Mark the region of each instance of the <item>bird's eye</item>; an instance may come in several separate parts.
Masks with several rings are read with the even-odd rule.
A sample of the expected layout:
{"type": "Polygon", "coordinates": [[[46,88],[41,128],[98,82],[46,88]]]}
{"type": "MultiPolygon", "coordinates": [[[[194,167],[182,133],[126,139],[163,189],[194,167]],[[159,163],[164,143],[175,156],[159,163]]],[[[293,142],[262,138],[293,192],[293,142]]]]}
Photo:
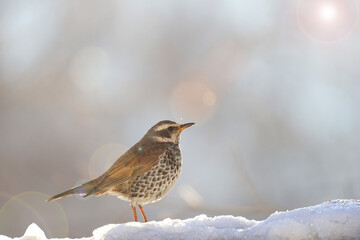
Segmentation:
{"type": "Polygon", "coordinates": [[[175,129],[175,127],[171,126],[167,128],[169,129],[168,130],[170,131],[174,131],[175,129]]]}

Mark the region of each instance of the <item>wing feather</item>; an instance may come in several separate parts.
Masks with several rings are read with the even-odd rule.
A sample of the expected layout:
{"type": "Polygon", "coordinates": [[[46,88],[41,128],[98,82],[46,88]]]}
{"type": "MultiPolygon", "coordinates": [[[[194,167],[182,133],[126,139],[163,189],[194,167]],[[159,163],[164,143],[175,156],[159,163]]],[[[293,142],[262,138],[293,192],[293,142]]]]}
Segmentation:
{"type": "Polygon", "coordinates": [[[93,190],[88,194],[86,196],[95,194],[102,191],[109,189],[113,186],[117,186],[146,172],[152,168],[159,161],[159,156],[165,152],[165,145],[160,143],[152,146],[136,144],[125,153],[111,166],[109,170],[99,177],[99,181],[93,190]]]}

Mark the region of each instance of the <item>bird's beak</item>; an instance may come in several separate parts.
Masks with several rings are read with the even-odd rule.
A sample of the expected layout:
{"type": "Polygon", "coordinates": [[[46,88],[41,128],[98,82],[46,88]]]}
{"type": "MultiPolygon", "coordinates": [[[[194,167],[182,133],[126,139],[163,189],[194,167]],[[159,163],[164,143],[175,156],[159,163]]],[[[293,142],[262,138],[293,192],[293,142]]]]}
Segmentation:
{"type": "Polygon", "coordinates": [[[196,123],[184,123],[186,124],[182,124],[179,129],[181,131],[195,124],[196,123]]]}

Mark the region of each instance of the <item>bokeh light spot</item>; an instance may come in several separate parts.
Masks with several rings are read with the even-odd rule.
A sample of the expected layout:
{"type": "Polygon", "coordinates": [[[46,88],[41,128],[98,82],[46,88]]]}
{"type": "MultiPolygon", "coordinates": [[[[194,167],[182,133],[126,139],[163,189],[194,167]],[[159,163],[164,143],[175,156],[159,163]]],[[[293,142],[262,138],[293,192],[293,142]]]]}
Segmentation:
{"type": "Polygon", "coordinates": [[[216,101],[217,101],[217,97],[214,92],[210,91],[206,91],[203,95],[202,99],[204,104],[208,106],[211,106],[215,105],[216,101]]]}
{"type": "Polygon", "coordinates": [[[185,80],[181,82],[176,87],[173,92],[172,97],[172,107],[173,113],[176,119],[184,118],[185,119],[190,119],[199,123],[203,122],[209,119],[214,113],[216,109],[216,104],[217,96],[215,92],[210,85],[205,82],[202,78],[192,78],[189,80],[185,80]]]}

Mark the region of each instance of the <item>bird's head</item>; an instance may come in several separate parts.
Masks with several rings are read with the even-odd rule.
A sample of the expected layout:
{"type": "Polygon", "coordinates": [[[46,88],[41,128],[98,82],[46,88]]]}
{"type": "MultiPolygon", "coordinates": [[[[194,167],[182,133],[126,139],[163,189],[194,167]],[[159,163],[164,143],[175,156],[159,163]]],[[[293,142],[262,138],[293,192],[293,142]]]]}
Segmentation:
{"type": "Polygon", "coordinates": [[[148,131],[144,137],[149,138],[154,141],[159,142],[166,142],[178,144],[180,139],[180,135],[183,130],[193,125],[195,123],[190,123],[180,124],[173,121],[168,120],[164,120],[159,122],[155,125],[148,131]]]}

